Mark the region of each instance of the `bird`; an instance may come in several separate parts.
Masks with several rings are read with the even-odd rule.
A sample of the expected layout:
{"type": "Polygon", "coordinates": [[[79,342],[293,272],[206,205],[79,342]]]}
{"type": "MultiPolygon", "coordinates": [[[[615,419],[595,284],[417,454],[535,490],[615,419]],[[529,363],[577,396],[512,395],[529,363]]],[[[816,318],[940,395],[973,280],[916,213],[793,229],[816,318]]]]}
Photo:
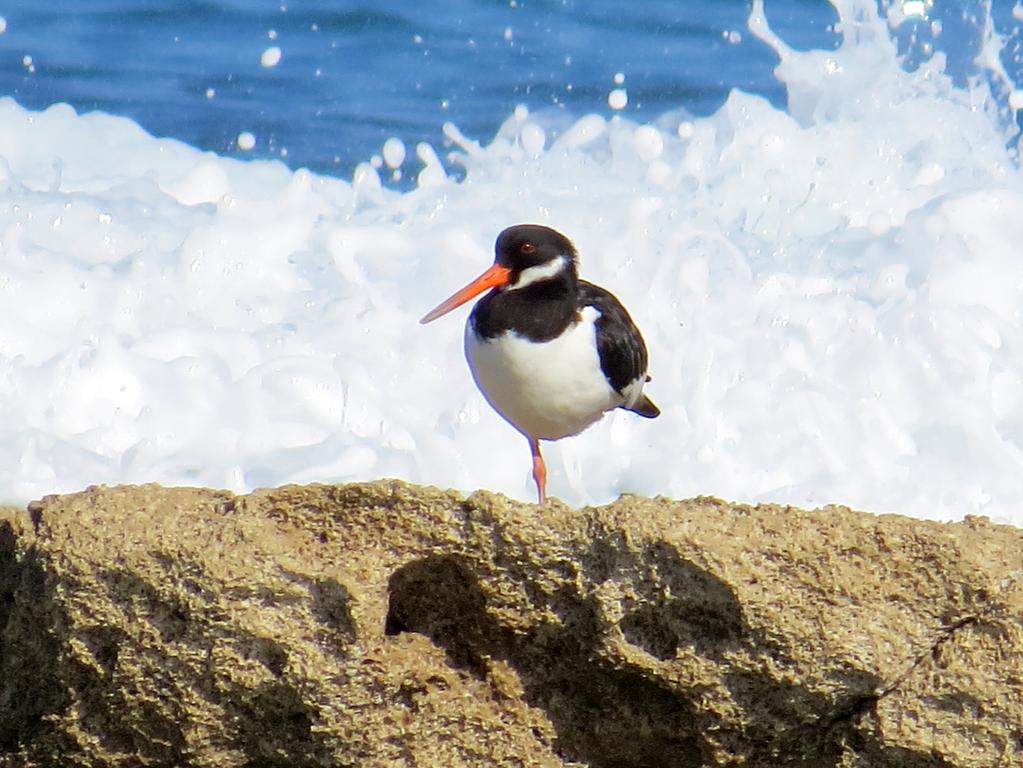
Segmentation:
{"type": "Polygon", "coordinates": [[[473,379],[492,408],[528,440],[532,459],[532,474],[540,505],[546,501],[547,469],[538,444],[579,434],[614,409],[621,408],[647,418],[656,418],[661,412],[643,390],[650,377],[647,373],[648,353],[640,332],[622,303],[611,292],[578,277],[578,253],[569,238],[552,228],[537,224],[518,224],[502,230],[495,241],[495,261],[486,271],[421,318],[420,324],[430,323],[489,290],[473,307],[465,326],[465,354],[473,379]]]}

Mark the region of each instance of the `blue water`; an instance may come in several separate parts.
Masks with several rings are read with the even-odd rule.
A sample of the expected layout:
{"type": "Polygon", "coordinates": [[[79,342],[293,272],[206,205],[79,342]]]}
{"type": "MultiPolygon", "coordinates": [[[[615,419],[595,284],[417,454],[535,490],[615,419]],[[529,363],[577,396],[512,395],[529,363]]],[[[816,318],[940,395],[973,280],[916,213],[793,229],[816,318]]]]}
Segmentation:
{"type": "MultiPolygon", "coordinates": [[[[0,9],[7,29],[0,37],[0,92],[35,110],[63,101],[82,111],[100,110],[132,118],[156,136],[170,136],[221,154],[282,159],[290,165],[346,177],[390,136],[442,145],[441,125],[451,120],[468,136],[486,142],[518,103],[535,110],[556,109],[576,116],[594,111],[610,113],[606,99],[616,73],[624,74],[629,97],[626,115],[648,121],[671,109],[684,108],[698,116],[714,112],[734,87],[762,95],[781,107],[786,95],[772,73],[778,57],[745,29],[750,3],[742,0],[652,0],[626,5],[617,0],[454,0],[446,3],[229,0],[8,0],[0,9]],[[261,66],[260,53],[275,44],[284,54],[276,67],[261,66]],[[252,152],[240,152],[235,141],[242,130],[254,133],[258,142],[252,152]]],[[[896,33],[910,69],[939,49],[948,55],[950,73],[963,81],[974,73],[985,8],[983,0],[932,3],[926,20],[904,24],[896,33]]],[[[767,0],[766,11],[773,29],[794,48],[833,48],[837,43],[835,10],[824,0],[767,0]]],[[[1010,75],[1019,82],[1020,35],[1011,0],[999,0],[990,8],[996,30],[1007,37],[1002,59],[1010,75]]]]}
{"type": "MultiPolygon", "coordinates": [[[[348,177],[356,164],[369,158],[389,136],[441,145],[441,125],[450,120],[469,136],[486,142],[518,103],[535,110],[551,108],[579,115],[594,111],[611,113],[606,100],[616,73],[625,74],[629,116],[642,121],[681,106],[699,115],[715,111],[733,87],[760,94],[781,105],[785,94],[772,75],[777,56],[745,30],[750,4],[736,0],[656,0],[627,5],[619,1],[463,0],[442,3],[213,0],[8,0],[0,9],[8,28],[0,37],[0,92],[33,109],[64,101],[81,111],[100,110],[133,118],[154,135],[173,137],[222,154],[281,158],[290,165],[348,177]],[[245,129],[257,136],[257,145],[249,154],[238,151],[235,138],[245,129]],[[276,67],[261,67],[260,54],[274,44],[284,53],[276,67]]],[[[824,0],[768,0],[767,9],[773,28],[796,48],[834,46],[835,11],[824,0]]]]}

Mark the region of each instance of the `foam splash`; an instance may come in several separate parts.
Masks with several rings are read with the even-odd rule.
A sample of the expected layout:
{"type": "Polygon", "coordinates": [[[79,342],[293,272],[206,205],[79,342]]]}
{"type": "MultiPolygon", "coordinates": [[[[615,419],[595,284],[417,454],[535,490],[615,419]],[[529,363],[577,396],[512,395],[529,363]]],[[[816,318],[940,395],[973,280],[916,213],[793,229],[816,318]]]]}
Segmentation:
{"type": "Polygon", "coordinates": [[[1023,525],[1023,333],[1021,325],[1023,186],[1008,140],[1014,128],[985,81],[959,86],[946,73],[940,52],[907,72],[874,2],[835,0],[844,41],[833,51],[794,51],[772,33],[758,0],[748,28],[780,55],[777,75],[789,91],[788,111],[737,91],[709,118],[670,113],[652,125],[636,125],[621,113],[566,118],[519,108],[486,146],[445,127],[465,178],[454,180],[432,146],[418,145],[418,187],[403,194],[388,188],[378,173],[410,173],[411,154],[396,140],[346,182],[264,162],[240,163],[147,135],[129,120],[57,106],[37,114],[0,99],[0,395],[0,490],[13,501],[101,482],[199,484],[241,490],[287,482],[344,481],[390,476],[468,490],[481,486],[530,500],[528,446],[480,399],[461,357],[463,311],[423,329],[415,319],[490,262],[495,233],[520,220],[550,224],[576,240],[585,277],[611,288],[631,310],[649,343],[653,380],[648,389],[664,414],[653,423],[617,412],[583,435],[548,446],[549,492],[573,504],[605,502],[626,491],[683,497],[705,493],[741,500],[816,505],[830,502],[943,519],[981,512],[1023,525]]]}

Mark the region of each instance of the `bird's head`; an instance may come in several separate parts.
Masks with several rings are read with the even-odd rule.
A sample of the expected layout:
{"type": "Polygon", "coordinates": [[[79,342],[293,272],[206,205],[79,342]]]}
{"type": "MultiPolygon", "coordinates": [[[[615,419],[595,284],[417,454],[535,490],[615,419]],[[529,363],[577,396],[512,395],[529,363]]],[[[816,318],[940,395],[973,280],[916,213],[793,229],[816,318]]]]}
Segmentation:
{"type": "Polygon", "coordinates": [[[504,290],[517,290],[542,281],[575,279],[577,256],[575,248],[569,239],[552,228],[540,225],[528,224],[509,227],[500,233],[495,244],[495,261],[485,272],[439,305],[420,320],[423,325],[461,306],[487,289],[504,290]]]}

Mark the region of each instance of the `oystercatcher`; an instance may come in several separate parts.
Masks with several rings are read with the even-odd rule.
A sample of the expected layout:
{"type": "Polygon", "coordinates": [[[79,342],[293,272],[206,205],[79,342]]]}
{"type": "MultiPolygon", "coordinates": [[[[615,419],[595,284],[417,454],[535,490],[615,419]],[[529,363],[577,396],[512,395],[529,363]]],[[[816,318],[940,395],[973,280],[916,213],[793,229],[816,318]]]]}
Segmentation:
{"type": "Polygon", "coordinates": [[[620,301],[606,290],[577,277],[577,252],[569,238],[546,226],[528,224],[509,227],[500,233],[495,243],[496,260],[487,271],[424,316],[420,322],[426,324],[491,289],[472,309],[465,330],[465,352],[474,380],[492,407],[528,440],[532,456],[533,474],[540,504],[546,499],[546,468],[540,451],[539,440],[556,440],[579,433],[618,407],[651,419],[659,415],[659,409],[642,391],[647,380],[647,351],[640,333],[620,301]]]}

